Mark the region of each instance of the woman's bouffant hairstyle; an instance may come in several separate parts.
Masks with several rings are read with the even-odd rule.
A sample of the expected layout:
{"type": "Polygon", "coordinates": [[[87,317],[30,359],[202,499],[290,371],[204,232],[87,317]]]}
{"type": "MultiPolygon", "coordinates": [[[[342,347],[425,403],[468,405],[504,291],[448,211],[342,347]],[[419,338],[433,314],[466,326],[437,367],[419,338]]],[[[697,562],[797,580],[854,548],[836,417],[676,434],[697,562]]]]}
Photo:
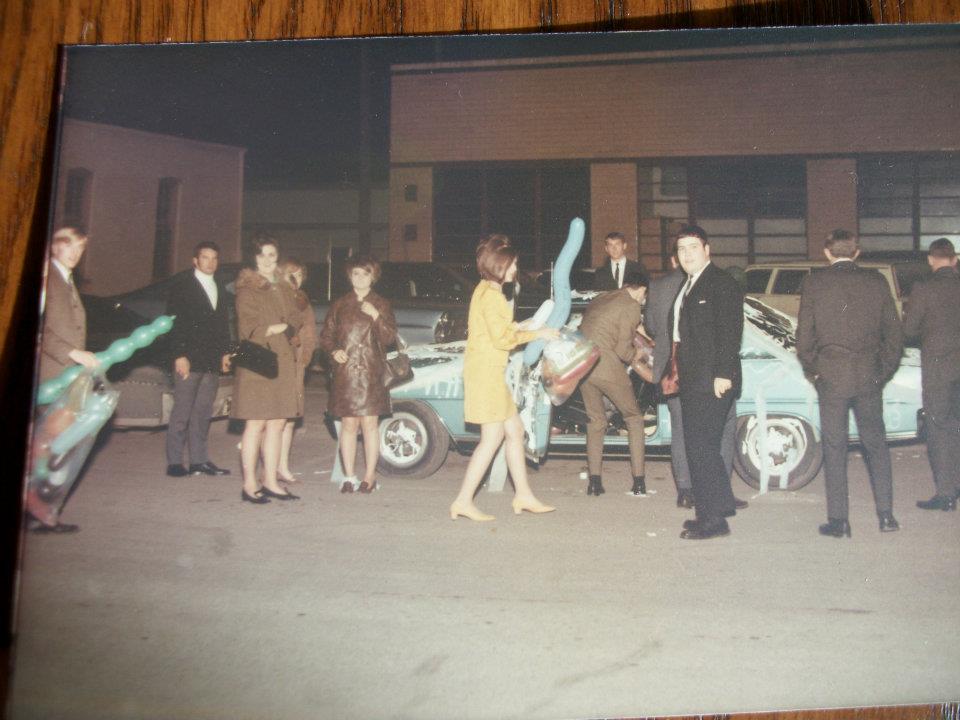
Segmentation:
{"type": "Polygon", "coordinates": [[[281,250],[280,246],[275,237],[266,233],[259,233],[254,236],[249,247],[249,255],[248,264],[252,269],[256,269],[256,256],[262,253],[264,247],[270,245],[276,248],[278,255],[280,254],[281,250]]]}
{"type": "Polygon", "coordinates": [[[308,271],[305,263],[295,258],[288,258],[279,265],[281,275],[285,280],[294,273],[300,271],[303,277],[303,282],[305,282],[308,276],[308,271]]]}
{"type": "Polygon", "coordinates": [[[517,250],[512,246],[508,237],[501,234],[493,234],[482,239],[477,246],[476,253],[477,270],[482,279],[499,283],[503,283],[507,271],[518,256],[517,250]]]}
{"type": "Polygon", "coordinates": [[[354,268],[362,268],[371,273],[373,285],[379,280],[381,273],[381,265],[375,258],[369,255],[356,255],[347,258],[344,265],[344,271],[348,281],[354,268]]]}

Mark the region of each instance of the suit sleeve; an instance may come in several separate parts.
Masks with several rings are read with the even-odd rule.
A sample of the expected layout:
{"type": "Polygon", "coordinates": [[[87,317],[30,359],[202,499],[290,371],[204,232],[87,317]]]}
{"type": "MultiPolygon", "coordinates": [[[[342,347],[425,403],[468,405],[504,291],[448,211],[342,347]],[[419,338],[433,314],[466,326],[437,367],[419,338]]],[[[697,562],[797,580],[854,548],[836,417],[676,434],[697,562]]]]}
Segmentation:
{"type": "Polygon", "coordinates": [[[881,330],[882,336],[881,355],[882,369],[885,379],[889,379],[897,371],[903,352],[903,332],[894,301],[885,280],[882,280],[882,319],[881,330]]]}
{"type": "Polygon", "coordinates": [[[492,293],[481,299],[481,314],[493,347],[499,350],[511,350],[536,338],[536,332],[518,330],[515,323],[511,321],[508,312],[503,311],[508,308],[505,298],[502,302],[492,293]]]}
{"type": "Polygon", "coordinates": [[[813,307],[813,300],[814,292],[810,287],[812,275],[804,279],[801,290],[796,339],[797,345],[797,356],[805,372],[811,375],[815,375],[816,358],[815,335],[815,315],[813,307]]]}
{"type": "Polygon", "coordinates": [[[170,294],[167,303],[167,314],[175,316],[169,339],[171,354],[174,359],[187,356],[185,325],[189,322],[189,310],[184,300],[186,293],[183,286],[176,286],[170,294]]]}
{"type": "Polygon", "coordinates": [[[74,364],[74,361],[69,357],[69,353],[75,349],[84,349],[82,348],[75,348],[72,343],[58,335],[54,327],[55,323],[51,321],[49,304],[44,314],[43,330],[41,352],[51,357],[59,364],[68,366],[74,364]]]}
{"type": "Polygon", "coordinates": [[[723,378],[732,380],[738,376],[739,358],[743,329],[743,295],[735,281],[729,280],[721,284],[716,305],[715,330],[716,334],[715,341],[716,356],[714,360],[715,378],[723,378]]]}

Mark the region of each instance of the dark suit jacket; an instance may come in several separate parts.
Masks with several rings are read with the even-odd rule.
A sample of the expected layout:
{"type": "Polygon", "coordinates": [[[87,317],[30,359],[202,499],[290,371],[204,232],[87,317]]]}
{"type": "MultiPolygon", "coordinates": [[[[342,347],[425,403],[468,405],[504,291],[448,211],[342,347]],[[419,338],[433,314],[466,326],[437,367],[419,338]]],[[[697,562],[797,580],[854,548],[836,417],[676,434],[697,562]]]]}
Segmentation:
{"type": "Polygon", "coordinates": [[[712,394],[714,378],[726,378],[733,382],[733,397],[738,397],[741,386],[741,374],[740,351],[744,319],[742,289],[730,275],[711,262],[704,270],[686,298],[680,313],[679,326],[680,342],[678,360],[678,367],[681,396],[691,393],[712,394]]]}
{"type": "Polygon", "coordinates": [[[671,320],[673,305],[677,295],[685,281],[686,275],[680,268],[653,280],[649,286],[644,314],[644,326],[648,334],[656,343],[653,355],[653,376],[656,381],[663,377],[669,364],[672,348],[672,324],[671,320]]]}
{"type": "Polygon", "coordinates": [[[57,268],[52,263],[48,263],[43,316],[40,369],[40,381],[42,382],[57,376],[65,369],[75,364],[68,356],[69,352],[75,349],[84,350],[86,341],[86,318],[84,309],[76,288],[65,281],[57,268]]]}
{"type": "Polygon", "coordinates": [[[223,355],[229,351],[231,342],[227,306],[232,299],[218,282],[218,303],[215,311],[204,289],[191,270],[171,290],[167,305],[167,313],[176,316],[170,337],[172,358],[187,357],[191,366],[191,371],[202,372],[219,372],[223,355]]]}
{"type": "Polygon", "coordinates": [[[597,296],[586,308],[579,330],[584,336],[597,344],[600,350],[600,358],[589,375],[591,379],[617,382],[626,377],[626,366],[634,357],[633,337],[641,318],[641,305],[631,297],[626,289],[616,291],[597,296]]]}
{"type": "Polygon", "coordinates": [[[802,284],[797,333],[797,354],[806,372],[828,386],[831,391],[850,396],[883,386],[896,370],[902,353],[902,331],[888,283],[874,270],[860,268],[854,262],[840,261],[825,269],[811,273],[802,284]]]}
{"type": "MultiPolygon", "coordinates": [[[[605,291],[619,289],[614,281],[610,258],[608,258],[605,263],[598,267],[595,272],[595,289],[605,291]]],[[[631,259],[627,259],[625,263],[623,273],[625,277],[628,272],[640,272],[645,274],[644,266],[640,263],[631,259]]]]}
{"type": "Polygon", "coordinates": [[[949,268],[940,268],[930,280],[914,285],[904,314],[903,329],[905,337],[919,338],[921,343],[922,373],[924,386],[947,386],[960,375],[960,274],[949,268]]]}

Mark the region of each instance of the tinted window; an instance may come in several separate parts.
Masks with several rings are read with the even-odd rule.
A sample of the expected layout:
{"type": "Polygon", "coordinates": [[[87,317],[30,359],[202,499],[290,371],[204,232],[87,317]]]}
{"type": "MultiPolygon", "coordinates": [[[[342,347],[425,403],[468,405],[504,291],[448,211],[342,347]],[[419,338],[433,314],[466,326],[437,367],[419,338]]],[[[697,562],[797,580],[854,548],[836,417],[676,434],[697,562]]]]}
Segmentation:
{"type": "Polygon", "coordinates": [[[808,275],[808,270],[784,270],[780,269],[778,273],[772,291],[773,294],[799,294],[802,281],[808,275]]]}
{"type": "Polygon", "coordinates": [[[772,270],[746,270],[746,293],[765,293],[772,270]]]}

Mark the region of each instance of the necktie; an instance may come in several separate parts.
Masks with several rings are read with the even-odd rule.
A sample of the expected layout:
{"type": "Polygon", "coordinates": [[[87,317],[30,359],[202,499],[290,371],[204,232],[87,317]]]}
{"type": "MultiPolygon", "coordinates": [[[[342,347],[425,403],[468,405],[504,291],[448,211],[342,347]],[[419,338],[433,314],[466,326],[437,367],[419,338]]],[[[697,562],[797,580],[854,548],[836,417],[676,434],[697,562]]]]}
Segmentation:
{"type": "Polygon", "coordinates": [[[615,261],[614,266],[614,283],[619,290],[620,287],[620,263],[615,261]]]}

